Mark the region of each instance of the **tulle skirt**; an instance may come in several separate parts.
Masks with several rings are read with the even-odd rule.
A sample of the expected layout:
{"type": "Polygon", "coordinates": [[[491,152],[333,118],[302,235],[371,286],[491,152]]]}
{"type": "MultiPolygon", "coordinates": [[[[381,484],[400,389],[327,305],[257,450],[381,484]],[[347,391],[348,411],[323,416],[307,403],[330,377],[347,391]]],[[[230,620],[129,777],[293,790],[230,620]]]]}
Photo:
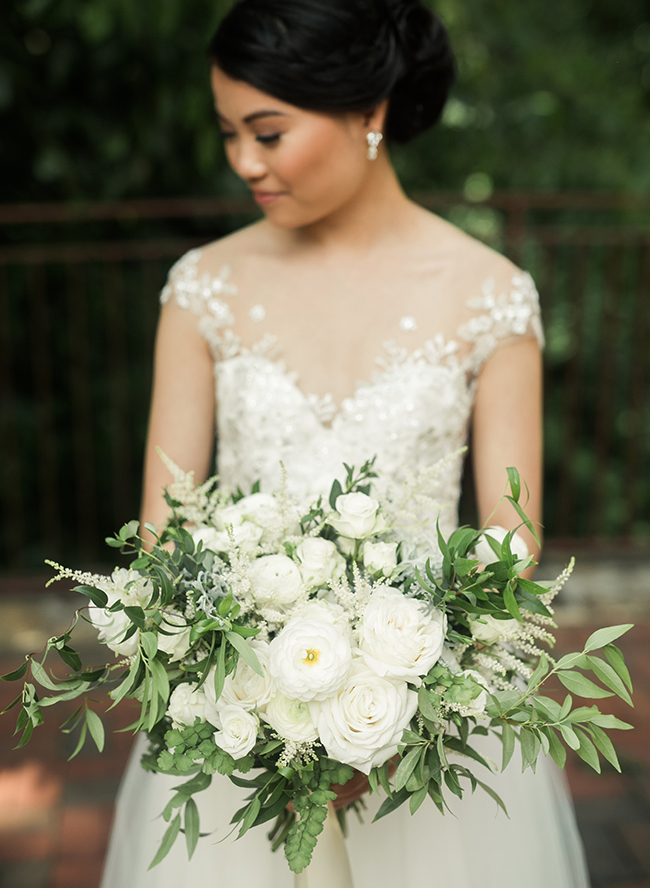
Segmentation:
{"type": "MultiPolygon", "coordinates": [[[[551,761],[541,757],[535,775],[529,770],[522,774],[514,760],[504,773],[478,775],[498,792],[507,807],[509,818],[482,789],[450,802],[453,813],[442,816],[428,798],[413,817],[406,805],[376,823],[370,822],[382,799],[371,795],[362,824],[350,813],[347,846],[355,888],[478,888],[588,888],[589,884],[582,848],[564,778],[551,761]]],[[[101,888],[184,888],[193,884],[217,888],[294,888],[294,877],[287,866],[282,850],[272,854],[265,826],[253,829],[237,842],[229,822],[234,812],[242,805],[247,791],[234,786],[227,778],[216,776],[210,788],[196,797],[201,817],[201,831],[211,833],[200,840],[192,861],[188,862],[184,838],[181,834],[167,858],[153,870],[147,871],[167,826],[160,815],[179,779],[143,771],[138,761],[145,748],[144,737],[137,740],[118,797],[115,819],[101,888]]],[[[483,738],[481,753],[500,761],[500,742],[495,738],[483,738]]]]}

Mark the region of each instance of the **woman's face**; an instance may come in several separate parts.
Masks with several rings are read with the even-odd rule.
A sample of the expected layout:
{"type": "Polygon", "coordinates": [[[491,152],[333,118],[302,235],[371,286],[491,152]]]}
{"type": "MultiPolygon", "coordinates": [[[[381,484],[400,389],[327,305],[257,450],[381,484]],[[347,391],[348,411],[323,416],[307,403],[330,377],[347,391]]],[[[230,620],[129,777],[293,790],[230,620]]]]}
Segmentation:
{"type": "Polygon", "coordinates": [[[370,117],[359,114],[333,115],[303,110],[274,98],[242,81],[231,79],[218,68],[213,66],[211,77],[215,103],[229,162],[233,169],[250,187],[254,198],[272,223],[283,228],[302,227],[321,220],[353,200],[366,182],[372,165],[367,158],[366,133],[376,125],[370,117]]]}

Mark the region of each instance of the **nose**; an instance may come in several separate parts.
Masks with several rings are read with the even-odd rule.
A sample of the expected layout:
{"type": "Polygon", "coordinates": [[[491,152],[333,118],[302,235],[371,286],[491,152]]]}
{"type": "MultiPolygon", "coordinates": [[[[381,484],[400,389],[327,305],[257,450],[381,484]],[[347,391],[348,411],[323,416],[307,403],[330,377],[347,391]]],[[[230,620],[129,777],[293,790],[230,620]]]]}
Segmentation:
{"type": "Polygon", "coordinates": [[[263,158],[261,157],[260,146],[254,139],[240,138],[230,153],[230,162],[233,169],[242,179],[248,182],[256,182],[263,178],[267,172],[267,166],[263,158]]]}

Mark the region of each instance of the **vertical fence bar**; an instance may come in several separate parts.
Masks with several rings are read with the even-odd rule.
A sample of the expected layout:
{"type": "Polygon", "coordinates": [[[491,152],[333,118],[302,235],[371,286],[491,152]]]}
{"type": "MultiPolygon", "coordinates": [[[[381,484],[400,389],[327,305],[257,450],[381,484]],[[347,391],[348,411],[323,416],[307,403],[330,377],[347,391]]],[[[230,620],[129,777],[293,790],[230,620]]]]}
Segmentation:
{"type": "Polygon", "coordinates": [[[96,502],[97,492],[95,473],[95,457],[93,437],[93,414],[91,380],[90,343],[87,313],[87,265],[68,263],[65,269],[68,316],[68,356],[71,394],[73,451],[74,455],[74,484],[75,488],[77,537],[83,556],[93,560],[97,553],[98,528],[96,502]]]}
{"type": "Polygon", "coordinates": [[[31,357],[33,374],[36,430],[38,492],[39,508],[43,542],[48,555],[57,556],[61,548],[61,516],[58,486],[59,481],[54,410],[52,346],[47,295],[46,269],[41,263],[27,268],[27,273],[32,352],[31,357]]]}
{"type": "Polygon", "coordinates": [[[1,493],[2,497],[3,531],[7,563],[14,568],[23,564],[25,543],[25,519],[21,479],[22,471],[17,423],[17,404],[14,380],[14,349],[12,340],[13,330],[8,268],[2,263],[0,269],[0,440],[2,444],[2,457],[0,461],[0,468],[2,475],[1,493]]]}

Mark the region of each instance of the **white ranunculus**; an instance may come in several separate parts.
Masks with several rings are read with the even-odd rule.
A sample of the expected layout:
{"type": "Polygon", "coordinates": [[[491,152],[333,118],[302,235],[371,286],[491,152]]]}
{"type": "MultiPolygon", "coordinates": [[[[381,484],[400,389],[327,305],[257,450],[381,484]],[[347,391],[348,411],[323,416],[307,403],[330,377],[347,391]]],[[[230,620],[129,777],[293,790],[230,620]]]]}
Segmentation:
{"type": "Polygon", "coordinates": [[[488,693],[489,687],[485,678],[475,670],[466,669],[454,676],[455,682],[445,693],[445,701],[455,703],[462,706],[464,715],[478,717],[483,715],[488,701],[488,693]],[[460,678],[464,679],[462,684],[456,683],[460,678]]]}
{"type": "Polygon", "coordinates": [[[336,512],[327,520],[341,536],[353,539],[364,539],[380,532],[385,529],[385,523],[382,517],[378,514],[379,504],[377,500],[363,493],[341,494],[336,500],[336,512]]]}
{"type": "Polygon", "coordinates": [[[482,615],[480,620],[468,620],[470,630],[474,639],[485,644],[492,644],[502,639],[506,639],[513,636],[518,630],[520,625],[517,620],[511,619],[502,620],[496,618],[491,615],[482,615]]]}
{"type": "Polygon", "coordinates": [[[153,587],[149,579],[143,577],[136,571],[118,568],[100,585],[108,599],[106,609],[91,604],[88,609],[88,617],[98,632],[99,641],[105,644],[119,656],[126,657],[134,655],[137,651],[139,642],[139,629],[127,640],[122,641],[125,632],[133,624],[123,610],[111,612],[107,609],[120,600],[125,606],[139,606],[144,608],[150,599],[153,587]]]}
{"type": "Polygon", "coordinates": [[[190,647],[190,637],[191,629],[183,615],[179,612],[171,608],[162,611],[163,619],[159,628],[163,630],[165,634],[158,632],[158,649],[169,654],[171,661],[180,660],[188,651],[190,647]]]}
{"type": "Polygon", "coordinates": [[[307,587],[316,587],[326,585],[329,580],[340,577],[345,570],[345,561],[338,551],[334,543],[319,537],[306,537],[297,547],[296,554],[299,561],[299,568],[303,581],[307,587]]]}
{"type": "Polygon", "coordinates": [[[399,590],[381,586],[373,594],[364,612],[360,632],[360,647],[363,658],[369,667],[379,675],[411,682],[417,686],[421,685],[421,679],[439,659],[443,647],[447,623],[445,614],[439,610],[429,608],[424,602],[404,596],[399,590]]]}
{"type": "MultiPolygon", "coordinates": [[[[485,537],[489,536],[497,542],[502,543],[508,531],[501,526],[492,526],[487,528],[484,533],[480,536],[475,548],[474,557],[483,564],[489,564],[498,560],[496,555],[485,537]]],[[[529,551],[527,544],[518,533],[514,533],[510,544],[511,550],[515,558],[522,560],[528,557],[529,551]]]]}
{"type": "Polygon", "coordinates": [[[330,757],[356,768],[367,775],[374,766],[381,766],[396,753],[404,730],[409,724],[417,709],[417,693],[409,689],[405,682],[380,677],[365,664],[359,657],[355,657],[348,677],[343,687],[333,696],[319,703],[310,703],[310,709],[322,743],[330,757]]]}
{"type": "Polygon", "coordinates": [[[237,705],[228,705],[219,710],[219,730],[215,732],[214,737],[215,743],[223,750],[228,753],[236,760],[244,757],[252,750],[256,743],[259,724],[259,718],[253,713],[248,711],[237,705]]]}
{"type": "Polygon", "coordinates": [[[318,740],[318,734],[310,713],[309,704],[296,700],[290,699],[280,692],[276,691],[261,718],[268,722],[278,735],[284,739],[300,743],[305,742],[312,742],[318,740]]]}
{"type": "MultiPolygon", "coordinates": [[[[253,640],[247,642],[255,653],[262,668],[263,676],[258,675],[240,655],[235,673],[226,677],[221,696],[216,705],[220,709],[227,705],[237,705],[250,711],[256,708],[262,712],[269,702],[273,693],[273,685],[269,670],[269,644],[259,640],[253,640]]],[[[208,696],[214,700],[214,675],[209,676],[206,682],[208,696]]]]}
{"type": "Polygon", "coordinates": [[[397,565],[397,544],[393,543],[379,542],[374,543],[366,541],[363,548],[363,557],[364,565],[369,573],[375,575],[382,575],[386,577],[392,576],[396,569],[397,565]]]}
{"type": "MultiPolygon", "coordinates": [[[[261,528],[250,522],[245,522],[237,525],[230,525],[235,545],[243,552],[253,554],[257,551],[263,532],[261,528]]],[[[226,552],[231,544],[230,533],[226,530],[221,531],[210,527],[204,527],[194,531],[192,535],[196,545],[201,539],[204,548],[217,552],[226,552]]]]}
{"type": "Polygon", "coordinates": [[[319,621],[324,620],[330,623],[338,629],[349,641],[351,646],[353,645],[353,639],[350,622],[350,617],[343,607],[335,601],[331,601],[325,598],[320,598],[315,600],[311,600],[299,610],[296,615],[304,618],[313,619],[319,621]]]}
{"type": "Polygon", "coordinates": [[[204,690],[204,686],[197,689],[194,685],[184,682],[176,687],[170,697],[167,713],[172,720],[175,727],[182,726],[193,726],[197,717],[203,722],[209,722],[215,726],[219,723],[216,711],[210,702],[204,690]]]}
{"type": "Polygon", "coordinates": [[[293,617],[270,645],[270,672],[278,688],[287,697],[304,702],[324,699],[337,691],[345,680],[351,661],[351,649],[350,642],[343,632],[328,619],[323,619],[320,615],[316,617],[293,617]]]}
{"type": "Polygon", "coordinates": [[[300,597],[304,589],[300,572],[296,564],[286,555],[278,554],[263,556],[255,560],[251,566],[249,574],[254,600],[258,606],[271,608],[286,613],[296,602],[300,597]]]}
{"type": "Polygon", "coordinates": [[[217,510],[214,514],[214,524],[216,529],[222,532],[226,531],[229,526],[237,527],[245,520],[238,502],[224,507],[217,510]]]}

